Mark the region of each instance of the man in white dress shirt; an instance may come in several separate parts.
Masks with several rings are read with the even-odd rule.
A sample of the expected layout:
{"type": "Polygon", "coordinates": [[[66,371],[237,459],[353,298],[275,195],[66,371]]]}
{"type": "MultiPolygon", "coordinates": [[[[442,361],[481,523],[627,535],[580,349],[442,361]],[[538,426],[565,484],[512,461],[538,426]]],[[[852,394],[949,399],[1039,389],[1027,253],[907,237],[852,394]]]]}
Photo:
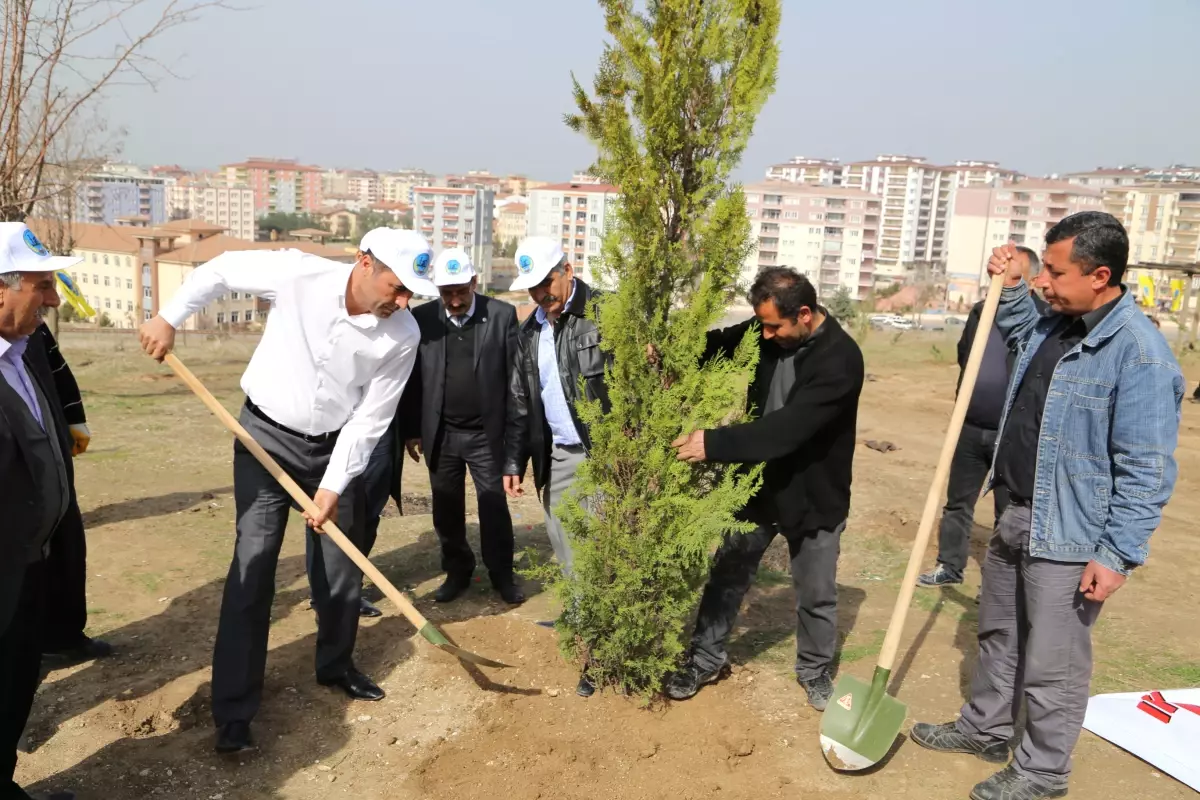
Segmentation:
{"type": "MultiPolygon", "coordinates": [[[[380,228],[366,233],[353,266],[290,250],[226,252],[195,270],[157,317],[143,324],[139,334],[145,352],[160,361],[173,347],[176,329],[192,314],[228,291],[243,291],[271,301],[272,308],[260,342],[241,380],[247,398],[239,420],[249,433],[314,500],[320,512],[308,515],[309,578],[318,618],[316,677],[319,684],[339,687],[354,699],[380,700],[384,691],[355,667],[352,658],[359,617],[362,573],[339,549],[316,535],[326,521],[335,521],[357,547],[362,545],[366,501],[360,477],[376,444],[389,425],[414,364],[420,331],[407,306],[413,292],[437,294],[428,278],[433,258],[427,241],[416,232],[380,228]]],[[[232,753],[251,747],[250,722],[261,703],[276,566],[292,500],[240,442],[234,442],[234,471],[237,541],[225,587],[214,655],[212,688],[218,752],[232,753]]]]}

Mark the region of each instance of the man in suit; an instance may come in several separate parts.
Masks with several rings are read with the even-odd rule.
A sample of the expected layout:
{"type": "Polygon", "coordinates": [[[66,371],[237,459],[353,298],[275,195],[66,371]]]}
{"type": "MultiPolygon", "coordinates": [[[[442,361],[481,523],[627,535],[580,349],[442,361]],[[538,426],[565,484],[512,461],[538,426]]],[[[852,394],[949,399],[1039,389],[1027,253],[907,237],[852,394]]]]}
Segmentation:
{"type": "MultiPolygon", "coordinates": [[[[58,666],[111,656],[114,651],[109,643],[86,635],[86,545],[84,524],[72,485],[71,502],[66,515],[55,534],[53,547],[46,565],[49,582],[55,589],[47,595],[42,637],[43,656],[58,666]]],[[[91,437],[79,387],[48,326],[43,321],[31,337],[31,347],[35,344],[46,353],[63,415],[73,443],[72,457],[86,452],[91,437]]]]}
{"type": "Polygon", "coordinates": [[[436,602],[451,602],[469,588],[476,562],[466,537],[464,481],[468,467],[477,492],[482,556],[493,586],[506,603],[517,605],[526,600],[513,578],[514,535],[503,483],[504,448],[509,432],[508,391],[517,351],[517,320],[514,306],[476,292],[477,275],[467,252],[453,247],[438,255],[432,277],[441,299],[415,308],[414,315],[421,331],[418,361],[400,407],[399,419],[404,428],[407,449],[415,461],[423,449],[431,477],[433,523],[441,544],[445,580],[434,595],[436,602]]]}
{"type": "MultiPolygon", "coordinates": [[[[72,442],[43,344],[29,339],[40,323],[43,308],[59,305],[54,272],[77,263],[80,258],[54,257],[23,223],[0,222],[0,503],[5,515],[4,531],[0,538],[0,800],[27,800],[30,796],[14,782],[17,746],[27,721],[39,679],[41,659],[41,626],[48,582],[46,561],[54,543],[54,535],[72,503],[73,472],[71,462],[72,442]]],[[[67,792],[53,797],[71,798],[67,792]]]]}
{"type": "MultiPolygon", "coordinates": [[[[864,359],[854,339],[818,304],[816,291],[807,278],[786,266],[762,270],[750,290],[749,299],[761,330],[759,363],[748,391],[753,421],[682,436],[674,442],[679,458],[690,462],[765,463],[762,487],[742,514],[758,526],[753,532],[731,536],[717,552],[710,579],[702,597],[688,661],[667,681],[666,692],[674,700],[690,699],[703,685],[717,681],[728,664],[725,644],[762,557],[776,536],[782,534],[788,543],[796,601],[796,677],[814,710],[823,711],[833,691],[830,670],[837,643],[837,560],[849,510],[858,403],[864,377],[864,359]]],[[[706,356],[735,350],[756,319],[709,334],[706,356]]]]}

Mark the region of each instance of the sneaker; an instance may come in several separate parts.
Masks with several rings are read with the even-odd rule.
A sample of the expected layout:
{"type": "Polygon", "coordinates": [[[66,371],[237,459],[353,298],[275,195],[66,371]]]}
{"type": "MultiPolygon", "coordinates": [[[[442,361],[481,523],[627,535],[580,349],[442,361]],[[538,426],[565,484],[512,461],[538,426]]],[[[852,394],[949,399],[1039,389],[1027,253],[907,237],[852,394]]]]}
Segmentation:
{"type": "Polygon", "coordinates": [[[1065,786],[1057,788],[1045,786],[1019,773],[1010,765],[974,787],[970,794],[971,800],[1042,800],[1048,798],[1062,798],[1069,792],[1065,786]]]}
{"type": "Polygon", "coordinates": [[[809,705],[816,710],[821,712],[825,710],[834,690],[833,683],[827,670],[811,680],[804,680],[797,677],[797,682],[806,692],[809,705]]]}
{"type": "Polygon", "coordinates": [[[664,691],[670,699],[680,701],[689,699],[697,694],[700,688],[705,685],[717,682],[721,677],[726,668],[725,664],[714,670],[707,670],[698,665],[694,660],[689,659],[680,670],[669,676],[665,684],[664,691]]]}
{"type": "Polygon", "coordinates": [[[938,587],[948,585],[963,584],[963,578],[954,576],[944,565],[939,563],[932,571],[922,574],[918,578],[917,585],[923,587],[938,587]]]}
{"type": "Polygon", "coordinates": [[[921,746],[934,751],[950,753],[964,753],[974,755],[990,763],[1005,763],[1010,759],[1007,742],[983,743],[960,732],[954,722],[939,724],[917,722],[913,725],[909,735],[914,742],[921,746]]]}

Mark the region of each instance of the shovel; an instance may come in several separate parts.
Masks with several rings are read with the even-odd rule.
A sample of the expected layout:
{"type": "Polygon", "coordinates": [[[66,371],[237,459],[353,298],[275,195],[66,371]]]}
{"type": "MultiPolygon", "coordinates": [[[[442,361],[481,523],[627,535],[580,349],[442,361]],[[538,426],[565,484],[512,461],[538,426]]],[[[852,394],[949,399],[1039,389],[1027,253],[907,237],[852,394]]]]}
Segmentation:
{"type": "Polygon", "coordinates": [[[822,718],[820,740],[826,760],[835,770],[858,771],[875,765],[889,752],[907,716],[907,706],[887,694],[887,687],[918,575],[948,476],[950,466],[977,378],[983,355],[1002,291],[1004,275],[995,275],[992,279],[980,317],[940,456],[928,494],[906,571],[871,682],[867,683],[850,675],[842,675],[837,682],[830,703],[822,718]]]}
{"type": "MultiPolygon", "coordinates": [[[[354,545],[332,521],[323,525],[324,535],[335,543],[383,592],[427,641],[463,661],[489,667],[504,668],[510,665],[487,658],[455,646],[438,628],[427,620],[412,604],[354,545]]],[[[173,354],[167,354],[164,360],[222,423],[255,457],[305,511],[314,513],[318,510],[313,501],[204,386],[202,382],[173,354]]]]}

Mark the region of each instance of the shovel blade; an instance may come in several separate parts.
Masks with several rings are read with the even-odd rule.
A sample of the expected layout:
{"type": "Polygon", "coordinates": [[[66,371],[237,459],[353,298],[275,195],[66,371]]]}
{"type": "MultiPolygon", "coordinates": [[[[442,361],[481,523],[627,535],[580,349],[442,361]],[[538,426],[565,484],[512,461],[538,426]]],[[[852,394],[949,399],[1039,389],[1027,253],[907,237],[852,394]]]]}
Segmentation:
{"type": "Polygon", "coordinates": [[[841,676],[836,685],[829,705],[823,714],[820,733],[822,750],[830,766],[839,771],[859,771],[873,766],[885,757],[890,750],[907,716],[907,706],[885,693],[890,670],[877,668],[870,683],[848,675],[841,676]]]}
{"type": "Polygon", "coordinates": [[[432,623],[427,622],[417,631],[420,635],[432,644],[462,661],[478,665],[496,668],[507,668],[512,665],[487,658],[458,647],[450,642],[448,638],[432,623]]]}

